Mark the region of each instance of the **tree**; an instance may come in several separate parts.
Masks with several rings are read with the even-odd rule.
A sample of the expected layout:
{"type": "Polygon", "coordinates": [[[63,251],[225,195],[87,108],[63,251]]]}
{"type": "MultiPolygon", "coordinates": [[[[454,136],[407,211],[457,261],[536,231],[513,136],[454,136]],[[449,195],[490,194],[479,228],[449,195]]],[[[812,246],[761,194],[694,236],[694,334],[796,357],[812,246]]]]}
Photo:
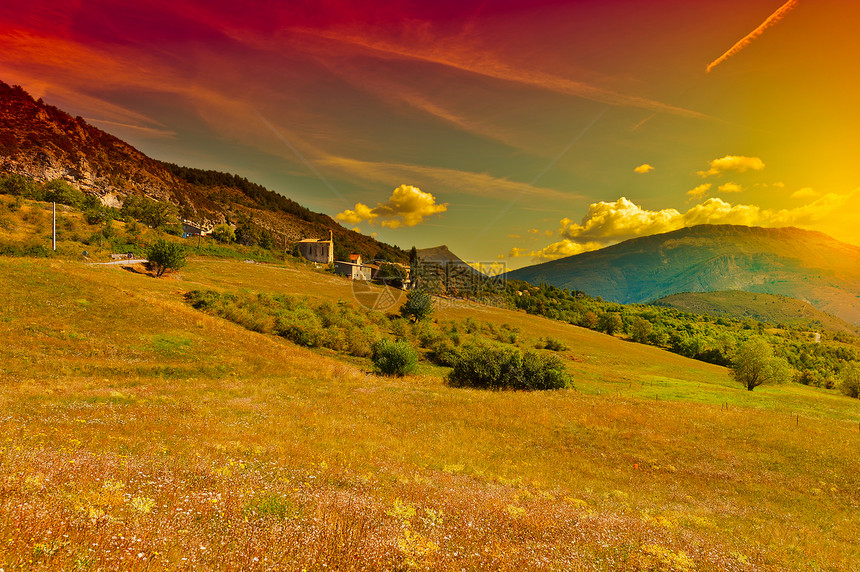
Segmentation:
{"type": "Polygon", "coordinates": [[[840,388],[843,393],[850,397],[856,398],[860,397],[860,362],[853,361],[845,364],[839,375],[840,384],[840,388]]]}
{"type": "Polygon", "coordinates": [[[171,203],[158,201],[142,196],[131,195],[124,198],[121,212],[124,217],[131,217],[153,228],[161,228],[171,224],[178,224],[178,210],[176,206],[171,203]]]}
{"type": "Polygon", "coordinates": [[[146,255],[150,263],[154,264],[156,269],[156,277],[161,277],[167,269],[177,270],[185,266],[186,262],[186,254],[184,248],[180,245],[174,242],[170,242],[163,239],[159,239],[147,249],[146,255]]]}
{"type": "Polygon", "coordinates": [[[408,292],[405,302],[399,311],[403,317],[415,322],[428,318],[432,313],[432,297],[428,292],[422,289],[416,289],[408,292]]]}
{"type": "Polygon", "coordinates": [[[731,366],[732,377],[750,391],[763,384],[776,384],[785,383],[790,378],[790,369],[788,364],[784,359],[774,356],[772,347],[762,337],[754,337],[739,347],[731,366]]]}
{"type": "Polygon", "coordinates": [[[623,328],[623,323],[620,315],[615,312],[604,312],[599,316],[598,323],[598,329],[607,334],[612,335],[623,328]]]}
{"type": "Polygon", "coordinates": [[[235,232],[231,226],[227,224],[219,224],[212,229],[211,235],[216,241],[229,244],[230,243],[235,242],[236,238],[235,232]]]}
{"type": "Polygon", "coordinates": [[[637,315],[633,320],[631,330],[631,336],[634,342],[645,344],[649,342],[651,338],[652,328],[651,322],[637,315]]]}

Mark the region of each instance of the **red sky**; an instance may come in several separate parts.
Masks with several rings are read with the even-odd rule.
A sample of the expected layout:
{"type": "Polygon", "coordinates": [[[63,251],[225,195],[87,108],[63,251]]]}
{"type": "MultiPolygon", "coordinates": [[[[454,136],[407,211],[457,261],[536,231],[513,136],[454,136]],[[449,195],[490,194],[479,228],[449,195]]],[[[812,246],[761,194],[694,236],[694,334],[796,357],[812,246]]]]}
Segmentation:
{"type": "Polygon", "coordinates": [[[475,261],[505,260],[511,267],[600,246],[633,236],[704,222],[802,226],[859,244],[860,173],[855,63],[860,55],[860,4],[852,0],[701,0],[525,2],[175,2],[32,2],[0,7],[0,78],[122,137],[153,157],[198,167],[236,172],[401,247],[447,244],[460,256],[475,261]],[[783,7],[782,17],[749,36],[783,7]]]}

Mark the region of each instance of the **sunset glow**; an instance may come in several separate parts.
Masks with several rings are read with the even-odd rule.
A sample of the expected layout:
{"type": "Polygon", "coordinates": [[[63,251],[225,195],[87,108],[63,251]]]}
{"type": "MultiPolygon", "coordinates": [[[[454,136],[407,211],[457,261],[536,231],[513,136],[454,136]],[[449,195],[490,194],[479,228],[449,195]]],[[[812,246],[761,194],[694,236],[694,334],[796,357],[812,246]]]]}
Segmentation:
{"type": "Polygon", "coordinates": [[[238,173],[302,203],[404,248],[445,244],[468,261],[504,260],[513,267],[594,249],[628,238],[703,223],[793,226],[822,231],[844,241],[860,245],[860,178],[855,60],[860,53],[860,7],[855,0],[596,1],[482,2],[355,2],[295,3],[143,0],[126,6],[110,2],[37,0],[0,6],[0,79],[122,138],[152,157],[191,166],[238,173]]]}

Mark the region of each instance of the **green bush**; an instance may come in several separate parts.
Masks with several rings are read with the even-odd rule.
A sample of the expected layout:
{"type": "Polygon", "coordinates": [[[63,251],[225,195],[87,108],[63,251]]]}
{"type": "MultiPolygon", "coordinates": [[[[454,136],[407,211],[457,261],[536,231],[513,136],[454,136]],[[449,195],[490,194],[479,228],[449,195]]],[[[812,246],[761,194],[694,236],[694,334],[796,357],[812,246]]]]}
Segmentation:
{"type": "Polygon", "coordinates": [[[846,395],[850,397],[856,398],[860,397],[860,362],[853,361],[845,364],[839,375],[839,386],[841,391],[846,395]]]}
{"type": "Polygon", "coordinates": [[[550,337],[546,337],[544,341],[544,345],[545,349],[552,351],[565,351],[569,348],[560,340],[550,337]]]}
{"type": "Polygon", "coordinates": [[[431,361],[436,364],[451,367],[455,365],[460,356],[460,349],[450,341],[445,339],[440,339],[432,346],[431,351],[428,356],[431,361]]]}
{"type": "Polygon", "coordinates": [[[393,341],[386,339],[382,339],[374,346],[372,360],[377,371],[383,375],[402,376],[412,373],[417,369],[417,354],[410,344],[405,341],[393,341]]]}
{"type": "Polygon", "coordinates": [[[569,384],[568,377],[563,363],[558,357],[534,352],[526,352],[524,356],[517,348],[476,345],[466,346],[460,353],[448,378],[450,384],[455,387],[471,387],[491,389],[540,390],[566,388],[569,384]]]}
{"type": "Polygon", "coordinates": [[[319,319],[313,311],[306,307],[298,307],[288,314],[276,317],[274,325],[274,333],[298,344],[309,347],[316,347],[322,344],[325,332],[319,319]]]}
{"type": "Polygon", "coordinates": [[[186,254],[184,248],[180,245],[174,242],[170,242],[163,239],[159,239],[149,247],[146,252],[147,259],[156,267],[156,276],[161,277],[167,269],[178,270],[185,266],[186,262],[186,254]]]}
{"type": "Polygon", "coordinates": [[[414,322],[429,318],[432,313],[432,297],[427,291],[420,289],[410,291],[407,295],[407,298],[400,310],[401,315],[405,318],[409,319],[414,322]]]}

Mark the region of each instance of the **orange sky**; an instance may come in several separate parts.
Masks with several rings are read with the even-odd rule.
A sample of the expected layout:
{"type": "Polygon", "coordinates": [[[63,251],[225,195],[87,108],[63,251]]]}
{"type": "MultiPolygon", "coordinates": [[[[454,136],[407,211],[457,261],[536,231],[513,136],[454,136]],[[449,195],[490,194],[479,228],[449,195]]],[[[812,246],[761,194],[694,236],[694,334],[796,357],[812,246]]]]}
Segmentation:
{"type": "Polygon", "coordinates": [[[588,250],[636,236],[706,222],[811,228],[860,245],[860,161],[857,62],[860,51],[860,4],[853,0],[724,0],[435,2],[321,2],[317,3],[223,2],[145,0],[126,7],[113,2],[36,2],[0,8],[0,78],[120,136],[156,158],[193,166],[236,172],[402,248],[444,244],[473,262],[503,260],[512,267],[588,250]]]}

